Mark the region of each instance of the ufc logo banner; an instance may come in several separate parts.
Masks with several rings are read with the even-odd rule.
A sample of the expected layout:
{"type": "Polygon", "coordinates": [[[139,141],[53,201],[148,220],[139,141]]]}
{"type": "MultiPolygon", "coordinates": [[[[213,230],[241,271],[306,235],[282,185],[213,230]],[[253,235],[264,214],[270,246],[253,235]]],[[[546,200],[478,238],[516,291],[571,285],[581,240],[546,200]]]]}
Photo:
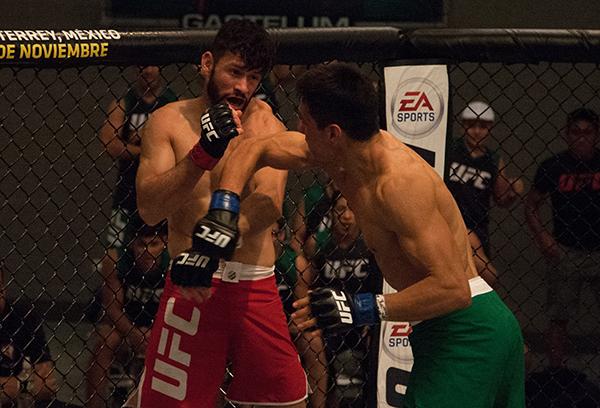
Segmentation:
{"type": "MultiPolygon", "coordinates": [[[[449,100],[449,83],[446,65],[434,65],[412,66],[390,66],[384,68],[387,130],[419,154],[443,177],[445,165],[445,153],[449,100]]],[[[413,357],[408,336],[412,329],[408,322],[398,322],[386,321],[381,324],[377,381],[377,408],[402,407],[413,362],[413,357]]],[[[385,281],[382,293],[392,293],[396,291],[385,281]]]]}

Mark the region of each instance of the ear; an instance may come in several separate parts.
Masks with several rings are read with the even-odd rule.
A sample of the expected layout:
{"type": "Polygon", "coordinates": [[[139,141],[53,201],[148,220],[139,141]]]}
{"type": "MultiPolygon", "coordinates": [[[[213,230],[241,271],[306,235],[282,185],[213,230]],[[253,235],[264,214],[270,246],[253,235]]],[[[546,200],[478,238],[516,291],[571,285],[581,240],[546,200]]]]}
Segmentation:
{"type": "Polygon", "coordinates": [[[201,59],[200,72],[206,80],[207,79],[208,79],[214,67],[214,58],[211,52],[207,51],[202,54],[201,59]]]}
{"type": "Polygon", "coordinates": [[[330,141],[334,143],[339,143],[344,132],[343,131],[338,124],[331,124],[326,126],[326,133],[329,140],[330,141]]]}

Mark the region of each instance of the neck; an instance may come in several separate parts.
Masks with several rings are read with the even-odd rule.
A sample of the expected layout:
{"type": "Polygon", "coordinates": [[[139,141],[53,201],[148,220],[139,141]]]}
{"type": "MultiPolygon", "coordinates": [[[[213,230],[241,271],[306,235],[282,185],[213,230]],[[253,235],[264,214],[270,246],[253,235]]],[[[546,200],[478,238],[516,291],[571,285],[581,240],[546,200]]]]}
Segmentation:
{"type": "Polygon", "coordinates": [[[465,139],[465,145],[470,154],[474,156],[479,156],[484,154],[486,150],[485,146],[480,142],[476,142],[471,140],[467,137],[465,139]]]}
{"type": "Polygon", "coordinates": [[[380,131],[367,141],[358,141],[348,138],[343,141],[344,147],[335,152],[335,156],[327,164],[325,170],[333,176],[334,174],[360,182],[364,179],[373,179],[373,174],[377,174],[377,169],[380,163],[381,156],[376,152],[377,148],[383,141],[383,133],[380,131]]]}

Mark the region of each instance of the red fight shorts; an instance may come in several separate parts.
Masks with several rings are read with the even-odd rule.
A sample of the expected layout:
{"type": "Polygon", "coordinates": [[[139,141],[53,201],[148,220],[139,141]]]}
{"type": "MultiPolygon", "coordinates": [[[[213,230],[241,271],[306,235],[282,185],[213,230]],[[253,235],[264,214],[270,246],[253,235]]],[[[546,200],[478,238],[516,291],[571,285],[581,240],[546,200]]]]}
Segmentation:
{"type": "Polygon", "coordinates": [[[243,404],[288,405],[305,400],[307,393],[306,376],[300,363],[297,351],[291,340],[272,268],[258,267],[228,261],[224,271],[218,271],[212,281],[212,295],[209,300],[200,304],[185,299],[174,286],[168,276],[146,353],[145,369],[139,389],[139,406],[145,408],[160,407],[214,407],[223,380],[227,362],[231,360],[233,379],[227,391],[227,400],[243,404]]]}

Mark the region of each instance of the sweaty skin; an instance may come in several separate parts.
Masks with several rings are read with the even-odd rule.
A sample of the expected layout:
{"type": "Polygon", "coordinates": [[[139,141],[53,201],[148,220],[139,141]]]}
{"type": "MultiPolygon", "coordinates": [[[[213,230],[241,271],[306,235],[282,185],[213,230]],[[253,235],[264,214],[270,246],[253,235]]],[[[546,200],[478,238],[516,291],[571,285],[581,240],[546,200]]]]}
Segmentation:
{"type": "MultiPolygon", "coordinates": [[[[301,128],[305,133],[289,132],[240,141],[227,159],[226,168],[236,168],[235,172],[224,172],[219,188],[239,192],[252,171],[267,165],[278,168],[297,169],[319,166],[331,176],[357,217],[358,224],[386,279],[398,293],[385,295],[389,321],[418,321],[433,318],[468,306],[471,300],[468,280],[477,276],[465,225],[458,208],[442,180],[429,165],[408,147],[385,131],[381,130],[367,142],[354,141],[342,133],[334,137],[318,129],[305,106],[300,106],[301,128]]],[[[299,310],[293,315],[302,330],[315,325],[315,319],[311,319],[306,297],[294,304],[299,310]]]]}

